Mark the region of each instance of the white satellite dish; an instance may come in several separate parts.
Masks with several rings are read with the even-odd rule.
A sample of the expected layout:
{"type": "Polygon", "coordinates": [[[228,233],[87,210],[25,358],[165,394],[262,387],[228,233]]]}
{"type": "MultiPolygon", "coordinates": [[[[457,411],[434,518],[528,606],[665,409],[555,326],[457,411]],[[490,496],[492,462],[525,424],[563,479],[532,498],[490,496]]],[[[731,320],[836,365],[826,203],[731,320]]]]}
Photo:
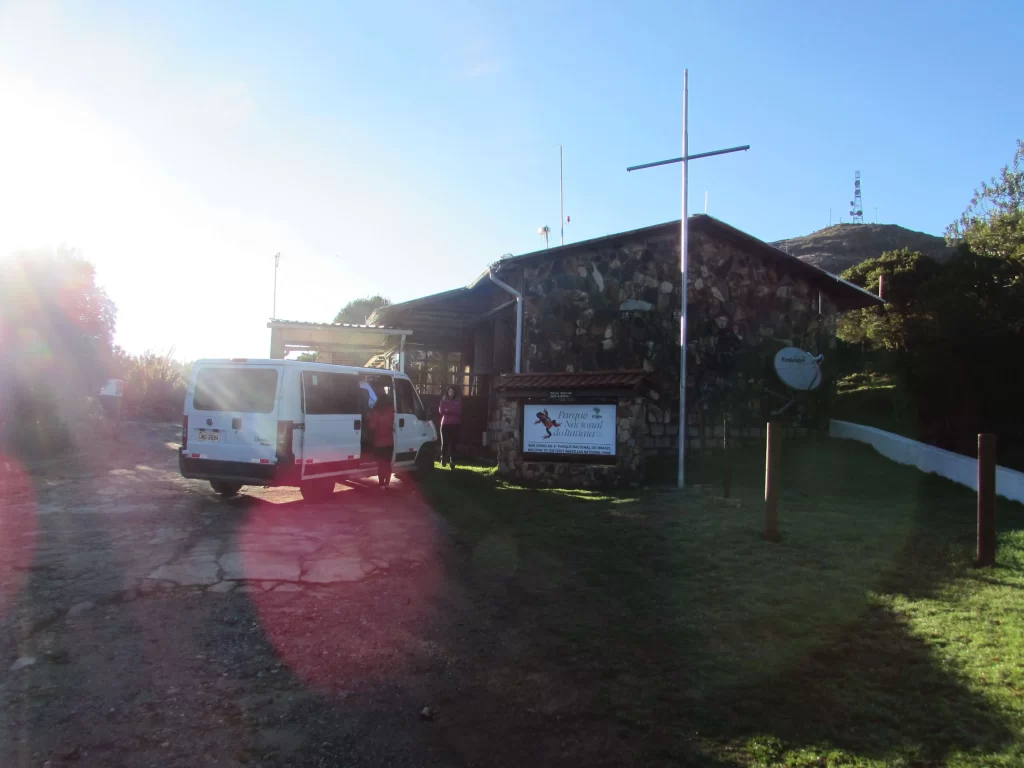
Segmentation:
{"type": "Polygon", "coordinates": [[[780,350],[774,358],[774,366],[779,379],[787,386],[798,391],[808,391],[816,389],[820,386],[822,379],[820,365],[823,355],[814,356],[796,347],[787,347],[780,350]]]}

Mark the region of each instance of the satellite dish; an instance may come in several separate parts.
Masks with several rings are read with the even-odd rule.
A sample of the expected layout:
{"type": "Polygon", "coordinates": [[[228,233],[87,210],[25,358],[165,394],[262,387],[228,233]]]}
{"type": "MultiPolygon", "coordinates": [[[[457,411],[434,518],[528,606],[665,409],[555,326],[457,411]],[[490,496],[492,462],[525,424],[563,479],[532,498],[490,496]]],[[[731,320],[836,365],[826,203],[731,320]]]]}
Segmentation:
{"type": "Polygon", "coordinates": [[[550,227],[546,225],[539,227],[537,231],[539,235],[543,236],[545,240],[546,247],[548,247],[550,230],[550,227]]]}
{"type": "Polygon", "coordinates": [[[820,365],[823,355],[814,356],[796,347],[787,347],[780,350],[774,358],[774,366],[779,379],[787,386],[798,391],[810,391],[818,388],[822,380],[820,365]]]}

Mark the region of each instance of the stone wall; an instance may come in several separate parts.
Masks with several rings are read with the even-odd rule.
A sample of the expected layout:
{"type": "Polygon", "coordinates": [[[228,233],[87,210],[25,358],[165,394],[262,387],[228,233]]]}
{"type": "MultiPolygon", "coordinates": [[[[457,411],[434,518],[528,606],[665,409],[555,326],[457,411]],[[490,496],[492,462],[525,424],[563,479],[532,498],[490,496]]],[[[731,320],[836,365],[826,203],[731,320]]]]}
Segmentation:
{"type": "Polygon", "coordinates": [[[674,311],[679,308],[678,236],[665,235],[627,244],[594,248],[523,266],[524,318],[524,371],[580,371],[616,369],[678,369],[678,321],[674,311]]]}
{"type": "MultiPolygon", "coordinates": [[[[691,224],[688,329],[688,433],[695,447],[702,447],[701,430],[707,438],[715,438],[715,429],[727,429],[737,438],[749,437],[771,417],[795,427],[825,429],[834,382],[835,305],[823,294],[819,316],[819,290],[783,263],[747,252],[742,246],[691,224]],[[777,379],[772,364],[776,351],[791,344],[814,354],[824,353],[824,385],[815,393],[799,398],[780,414],[772,415],[790,401],[787,389],[777,379]]],[[[647,431],[641,443],[648,456],[674,456],[677,448],[680,288],[678,231],[662,229],[586,246],[505,271],[525,295],[523,372],[643,369],[653,373],[654,387],[648,394],[647,431]]]]}
{"type": "Polygon", "coordinates": [[[540,458],[522,455],[522,406],[526,399],[498,394],[490,432],[496,449],[499,474],[522,483],[547,487],[570,487],[593,488],[636,487],[643,483],[645,472],[645,458],[644,443],[648,430],[645,401],[642,396],[620,397],[613,400],[617,405],[617,451],[614,464],[587,463],[586,457],[576,457],[568,462],[560,457],[540,458]]]}
{"type": "Polygon", "coordinates": [[[699,438],[702,424],[705,438],[718,435],[728,427],[732,436],[741,437],[773,418],[793,427],[827,429],[836,371],[835,348],[836,307],[830,298],[805,279],[783,265],[752,256],[731,243],[718,241],[705,232],[691,232],[692,261],[688,300],[688,435],[699,438]],[[823,354],[823,384],[817,391],[797,397],[779,381],[772,366],[776,352],[786,346],[796,346],[815,355],[823,354]],[[775,412],[789,404],[781,414],[775,412]]]}

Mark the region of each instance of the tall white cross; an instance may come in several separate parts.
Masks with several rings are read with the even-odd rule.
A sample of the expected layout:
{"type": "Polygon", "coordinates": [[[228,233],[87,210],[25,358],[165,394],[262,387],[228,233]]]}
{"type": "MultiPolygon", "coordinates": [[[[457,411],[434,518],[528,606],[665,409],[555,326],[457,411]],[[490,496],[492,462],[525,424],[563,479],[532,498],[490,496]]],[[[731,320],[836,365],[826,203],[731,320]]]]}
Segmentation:
{"type": "Polygon", "coordinates": [[[626,172],[680,162],[682,167],[681,265],[682,287],[680,322],[680,373],[679,388],[680,392],[677,483],[679,489],[685,486],[685,446],[687,438],[686,401],[686,353],[688,262],[688,162],[695,159],[747,150],[749,145],[690,155],[688,151],[688,70],[684,68],[683,106],[682,157],[628,167],[626,172]]]}

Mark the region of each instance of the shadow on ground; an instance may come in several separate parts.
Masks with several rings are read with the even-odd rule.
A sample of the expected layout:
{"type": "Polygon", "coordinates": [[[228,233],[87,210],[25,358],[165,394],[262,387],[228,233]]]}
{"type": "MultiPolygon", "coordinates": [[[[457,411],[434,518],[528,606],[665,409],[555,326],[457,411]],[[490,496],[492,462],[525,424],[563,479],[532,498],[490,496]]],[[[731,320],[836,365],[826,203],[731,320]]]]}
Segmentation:
{"type": "MultiPolygon", "coordinates": [[[[456,529],[462,555],[455,572],[481,594],[476,632],[488,635],[493,652],[471,660],[470,695],[450,704],[468,727],[454,737],[464,755],[484,760],[487,747],[519,721],[508,764],[532,758],[546,764],[748,764],[750,759],[819,760],[832,753],[846,761],[939,763],[954,753],[985,754],[1010,746],[1018,736],[1000,712],[914,631],[886,597],[934,598],[949,581],[969,571],[974,497],[949,483],[892,464],[861,446],[830,443],[801,449],[788,445],[781,545],[760,540],[759,482],[763,456],[738,456],[733,472],[744,507],[721,507],[706,499],[651,492],[638,497],[521,489],[479,472],[432,480],[427,496],[456,529]]],[[[1021,507],[1007,504],[1002,529],[1022,527],[1021,507]]]]}
{"type": "MultiPolygon", "coordinates": [[[[149,546],[169,563],[220,557],[229,549],[269,574],[283,552],[317,557],[325,545],[366,565],[325,584],[312,580],[305,559],[298,578],[244,579],[220,592],[211,585],[120,592],[77,615],[7,617],[3,631],[39,659],[0,684],[0,757],[17,766],[64,760],[84,765],[244,765],[733,766],[784,761],[788,765],[941,764],[957,752],[983,756],[1005,749],[1020,735],[1018,728],[915,628],[901,605],[941,600],[953,582],[992,587],[1020,585],[1020,565],[1010,560],[989,574],[970,570],[974,502],[969,492],[887,462],[861,446],[826,444],[799,449],[786,443],[781,544],[760,539],[762,455],[735,455],[736,507],[664,489],[622,495],[514,488],[482,468],[436,472],[419,486],[388,496],[372,490],[338,491],[329,504],[309,505],[278,489],[221,501],[202,484],[173,480],[173,427],[168,424],[131,440],[112,477],[134,482],[122,495],[106,496],[86,471],[72,467],[37,478],[46,508],[35,559],[57,570],[31,571],[21,605],[52,610],[55,596],[109,588],[137,572],[136,551],[149,546]],[[431,542],[402,538],[414,530],[433,531],[431,542]],[[46,485],[67,480],[71,502],[46,485]],[[289,543],[263,546],[269,536],[289,543]]],[[[1000,505],[1002,531],[1024,528],[1020,506],[1000,505]]],[[[722,471],[712,460],[692,475],[713,483],[722,471]]]]}

